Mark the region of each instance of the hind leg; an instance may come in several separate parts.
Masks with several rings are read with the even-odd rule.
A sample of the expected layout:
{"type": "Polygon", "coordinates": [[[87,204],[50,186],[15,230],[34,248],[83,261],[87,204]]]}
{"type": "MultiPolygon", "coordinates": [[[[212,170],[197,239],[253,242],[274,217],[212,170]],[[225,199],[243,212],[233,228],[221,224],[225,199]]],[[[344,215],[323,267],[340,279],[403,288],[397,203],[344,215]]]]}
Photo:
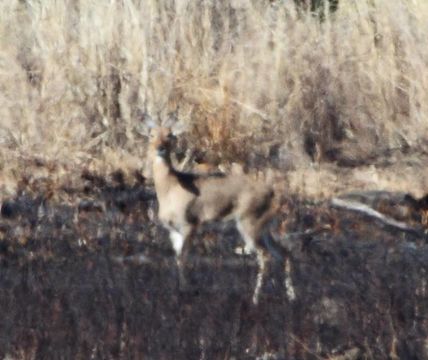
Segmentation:
{"type": "Polygon", "coordinates": [[[274,243],[272,235],[270,233],[266,233],[261,236],[261,238],[264,246],[269,253],[278,261],[283,261],[284,257],[281,252],[277,245],[274,243]]]}
{"type": "Polygon", "coordinates": [[[260,235],[259,232],[260,227],[259,223],[256,219],[248,218],[238,220],[237,227],[244,240],[245,244],[245,253],[256,253],[256,257],[258,266],[258,270],[256,278],[256,282],[254,290],[252,299],[254,304],[257,305],[261,288],[262,288],[264,276],[266,266],[266,257],[265,251],[256,241],[260,235]]]}
{"type": "Polygon", "coordinates": [[[266,260],[267,258],[265,253],[263,249],[257,249],[256,252],[257,261],[258,265],[258,272],[256,278],[256,284],[254,289],[252,301],[256,306],[258,303],[260,291],[263,284],[264,277],[266,265],[266,260]]]}

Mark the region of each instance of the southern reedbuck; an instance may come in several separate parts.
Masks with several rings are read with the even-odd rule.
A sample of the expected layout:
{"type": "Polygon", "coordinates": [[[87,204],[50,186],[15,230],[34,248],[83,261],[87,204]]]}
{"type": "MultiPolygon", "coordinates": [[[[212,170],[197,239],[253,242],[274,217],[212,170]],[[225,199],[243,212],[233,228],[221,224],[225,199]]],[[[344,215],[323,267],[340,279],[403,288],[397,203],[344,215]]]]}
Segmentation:
{"type": "Polygon", "coordinates": [[[235,219],[238,229],[245,243],[245,254],[255,253],[259,267],[252,302],[257,303],[265,269],[265,265],[267,252],[262,243],[262,228],[273,214],[273,203],[274,193],[271,187],[256,181],[244,174],[239,175],[235,174],[229,175],[220,173],[208,174],[184,173],[175,169],[170,158],[173,136],[169,128],[159,127],[150,132],[150,152],[152,157],[153,173],[155,188],[159,204],[158,218],[170,233],[170,239],[176,254],[179,271],[181,275],[183,245],[192,234],[198,225],[207,221],[225,221],[235,219]]]}

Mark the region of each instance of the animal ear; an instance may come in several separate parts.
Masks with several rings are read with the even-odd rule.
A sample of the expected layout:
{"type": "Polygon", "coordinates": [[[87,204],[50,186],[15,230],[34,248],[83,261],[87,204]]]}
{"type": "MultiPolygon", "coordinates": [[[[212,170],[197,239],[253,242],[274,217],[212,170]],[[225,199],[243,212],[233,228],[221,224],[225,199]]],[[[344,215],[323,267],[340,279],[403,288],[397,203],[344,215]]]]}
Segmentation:
{"type": "Polygon", "coordinates": [[[146,125],[150,130],[156,128],[157,126],[152,117],[148,115],[146,121],[145,120],[146,124],[146,125]]]}
{"type": "Polygon", "coordinates": [[[145,113],[143,119],[136,125],[135,130],[141,135],[145,137],[147,137],[152,136],[153,130],[157,128],[158,127],[153,119],[149,114],[145,113]]]}
{"type": "Polygon", "coordinates": [[[162,123],[162,126],[169,129],[171,133],[175,136],[182,134],[186,129],[186,124],[182,121],[178,120],[177,115],[174,113],[170,113],[162,123]]]}
{"type": "Polygon", "coordinates": [[[177,136],[185,132],[186,128],[186,126],[183,122],[179,121],[178,121],[172,126],[171,130],[173,134],[177,136]]]}
{"type": "Polygon", "coordinates": [[[174,124],[176,122],[176,118],[173,114],[169,114],[166,116],[162,117],[161,126],[164,128],[171,128],[174,124]]]}

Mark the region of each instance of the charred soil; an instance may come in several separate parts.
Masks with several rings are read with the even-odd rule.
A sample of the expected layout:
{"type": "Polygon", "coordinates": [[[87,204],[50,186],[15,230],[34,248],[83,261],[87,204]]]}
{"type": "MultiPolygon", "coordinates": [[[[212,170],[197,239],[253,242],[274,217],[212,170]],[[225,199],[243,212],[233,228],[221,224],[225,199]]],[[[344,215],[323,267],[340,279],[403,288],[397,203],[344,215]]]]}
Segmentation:
{"type": "Polygon", "coordinates": [[[233,224],[204,226],[186,249],[186,276],[189,284],[183,289],[178,286],[177,269],[166,231],[159,225],[155,216],[157,203],[153,189],[141,177],[129,185],[119,171],[107,179],[85,172],[79,184],[61,188],[51,195],[42,184],[23,183],[16,196],[3,201],[0,220],[0,304],[2,311],[0,326],[0,357],[42,359],[229,359],[346,359],[428,359],[428,292],[427,288],[428,248],[423,225],[425,219],[423,205],[401,194],[383,193],[358,194],[354,197],[376,209],[417,229],[413,232],[399,230],[364,214],[334,207],[327,201],[316,203],[284,196],[280,209],[269,230],[281,241],[283,259],[272,257],[258,306],[251,302],[257,267],[254,257],[234,253],[241,241],[233,224]]]}

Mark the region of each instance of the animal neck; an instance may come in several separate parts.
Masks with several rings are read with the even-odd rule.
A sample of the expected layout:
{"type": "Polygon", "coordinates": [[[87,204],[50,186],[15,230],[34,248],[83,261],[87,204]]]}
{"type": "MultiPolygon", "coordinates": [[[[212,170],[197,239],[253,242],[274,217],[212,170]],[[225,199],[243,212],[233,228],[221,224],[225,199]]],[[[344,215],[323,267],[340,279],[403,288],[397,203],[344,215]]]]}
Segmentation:
{"type": "Polygon", "coordinates": [[[154,182],[156,190],[158,197],[162,195],[167,193],[171,186],[177,182],[176,178],[174,175],[174,169],[172,165],[169,153],[161,154],[157,153],[154,158],[153,165],[153,170],[154,182]]]}

